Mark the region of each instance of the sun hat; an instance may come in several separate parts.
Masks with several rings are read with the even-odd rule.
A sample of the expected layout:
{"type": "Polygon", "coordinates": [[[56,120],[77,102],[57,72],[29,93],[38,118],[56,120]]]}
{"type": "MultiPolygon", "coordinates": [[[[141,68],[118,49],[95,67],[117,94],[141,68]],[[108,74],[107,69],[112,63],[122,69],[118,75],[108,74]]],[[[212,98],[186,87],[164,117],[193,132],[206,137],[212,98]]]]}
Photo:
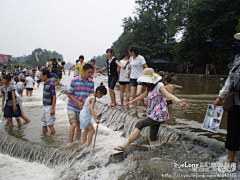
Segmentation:
{"type": "Polygon", "coordinates": [[[236,33],[235,35],[234,33],[234,38],[238,40],[240,40],[240,33],[236,33]]]}
{"type": "Polygon", "coordinates": [[[155,84],[162,79],[162,77],[155,73],[154,74],[154,70],[151,68],[145,68],[143,71],[142,76],[137,79],[138,82],[149,83],[155,84]]]}

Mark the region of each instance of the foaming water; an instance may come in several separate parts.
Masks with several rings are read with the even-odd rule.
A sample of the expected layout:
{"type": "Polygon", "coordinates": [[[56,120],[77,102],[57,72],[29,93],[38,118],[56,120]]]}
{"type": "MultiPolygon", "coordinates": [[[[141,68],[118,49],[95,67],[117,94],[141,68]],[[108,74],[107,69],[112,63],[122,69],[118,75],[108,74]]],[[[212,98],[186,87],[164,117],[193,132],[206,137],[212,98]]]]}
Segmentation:
{"type": "Polygon", "coordinates": [[[44,165],[45,164],[40,164],[35,162],[29,163],[31,162],[26,162],[26,161],[14,158],[8,155],[0,154],[0,179],[3,180],[11,180],[15,179],[22,180],[30,179],[45,180],[52,180],[57,179],[57,177],[54,171],[54,169],[51,169],[44,165]]]}
{"type": "MultiPolygon", "coordinates": [[[[35,159],[29,159],[24,156],[18,155],[17,151],[13,151],[20,143],[19,141],[9,140],[12,146],[3,153],[13,152],[11,155],[15,157],[5,157],[6,161],[15,161],[19,163],[19,166],[30,167],[29,169],[24,169],[25,175],[18,172],[18,166],[12,166],[11,171],[14,171],[14,176],[5,175],[4,178],[18,178],[18,175],[26,179],[32,176],[32,172],[38,169],[43,173],[37,179],[45,178],[45,174],[54,179],[100,179],[104,180],[109,179],[140,179],[147,174],[154,174],[154,176],[147,175],[148,179],[155,179],[159,177],[150,170],[156,167],[160,168],[156,172],[170,171],[164,168],[174,162],[191,161],[193,158],[196,162],[207,161],[218,161],[219,155],[213,155],[210,158],[209,152],[199,152],[196,147],[203,147],[210,146],[215,147],[214,151],[219,150],[222,146],[217,139],[217,137],[212,137],[214,141],[210,140],[208,137],[211,133],[201,130],[201,116],[204,116],[205,107],[215,95],[211,94],[207,91],[203,95],[185,94],[182,92],[176,92],[177,96],[189,99],[189,103],[193,108],[184,112],[179,107],[174,104],[170,114],[175,117],[166,123],[167,125],[161,125],[158,136],[159,143],[181,141],[184,145],[173,147],[163,146],[155,148],[160,150],[160,152],[152,150],[145,153],[135,153],[122,162],[109,164],[109,156],[115,152],[113,148],[123,143],[130,134],[139,118],[128,115],[129,110],[117,107],[113,108],[107,107],[103,104],[109,103],[109,94],[98,100],[104,103],[96,103],[95,112],[101,119],[101,123],[98,130],[96,144],[94,154],[92,147],[86,148],[86,144],[77,141],[69,147],[67,143],[68,141],[68,131],[69,125],[66,108],[67,102],[67,96],[64,87],[58,87],[55,125],[56,135],[43,134],[40,119],[42,104],[42,84],[39,88],[35,88],[33,97],[29,97],[23,96],[23,102],[25,114],[30,117],[32,122],[28,124],[24,124],[20,130],[15,126],[13,131],[9,131],[4,120],[0,125],[0,130],[7,134],[21,139],[27,142],[25,147],[28,147],[30,153],[35,147],[40,146],[36,152],[37,156],[41,148],[47,149],[46,154],[35,159]],[[55,158],[51,154],[57,150],[62,150],[66,154],[57,153],[55,158]],[[149,168],[145,173],[143,168],[146,164],[149,168]],[[132,175],[137,171],[140,175],[132,175]],[[26,160],[19,160],[15,158],[22,158],[26,160]],[[181,158],[175,154],[181,154],[181,158]],[[51,160],[56,158],[56,162],[51,160]],[[156,163],[156,159],[161,160],[156,163]],[[39,164],[35,162],[44,163],[39,164]],[[63,161],[60,160],[64,157],[63,161]]],[[[147,146],[148,140],[149,129],[145,128],[142,132],[138,142],[147,146]]],[[[99,76],[95,82],[95,88],[102,82],[107,86],[107,77],[99,76]]],[[[63,76],[62,84],[69,85],[71,77],[63,76]]],[[[0,163],[0,168],[8,168],[8,164],[0,163]]],[[[220,134],[224,134],[225,130],[220,128],[220,134]]],[[[140,117],[144,117],[146,113],[139,113],[140,117]]],[[[116,93],[117,97],[117,101],[119,104],[119,93],[116,93]]],[[[0,158],[6,156],[1,154],[0,158]]],[[[141,111],[141,107],[137,110],[141,111]]]]}

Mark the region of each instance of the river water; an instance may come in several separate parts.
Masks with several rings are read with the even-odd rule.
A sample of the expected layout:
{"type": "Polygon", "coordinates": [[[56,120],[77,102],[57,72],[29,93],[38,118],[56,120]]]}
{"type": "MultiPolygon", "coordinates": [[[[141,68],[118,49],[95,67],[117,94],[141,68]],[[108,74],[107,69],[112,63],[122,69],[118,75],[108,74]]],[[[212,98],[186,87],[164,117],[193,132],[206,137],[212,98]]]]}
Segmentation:
{"type": "MultiPolygon", "coordinates": [[[[111,118],[110,123],[104,123],[99,126],[94,154],[92,151],[92,147],[88,148],[81,142],[75,142],[72,146],[68,147],[68,130],[69,126],[66,107],[67,97],[66,92],[64,87],[58,87],[55,125],[56,135],[43,134],[40,120],[42,105],[42,83],[39,88],[35,87],[32,97],[23,96],[24,113],[32,120],[29,124],[24,124],[21,129],[17,129],[16,122],[13,130],[9,131],[4,120],[0,121],[0,135],[2,153],[0,153],[0,179],[84,179],[159,179],[159,177],[166,179],[166,173],[172,174],[173,164],[181,164],[187,161],[196,163],[209,162],[225,162],[226,158],[226,152],[222,150],[224,146],[224,142],[226,134],[226,114],[224,114],[218,134],[202,130],[201,128],[208,104],[213,102],[223,82],[219,81],[179,80],[175,79],[174,83],[182,85],[183,89],[176,91],[175,95],[180,98],[186,98],[191,106],[190,110],[183,110],[175,103],[170,111],[171,119],[165,123],[168,126],[160,128],[159,138],[161,142],[181,140],[181,144],[152,147],[148,143],[144,137],[148,133],[143,131],[143,138],[137,142],[151,148],[150,152],[141,152],[133,153],[124,160],[118,163],[114,162],[109,164],[109,159],[110,155],[116,153],[113,148],[123,143],[126,139],[134,127],[134,123],[140,118],[146,117],[146,113],[141,112],[140,107],[138,117],[132,117],[127,115],[130,111],[122,107],[108,108],[105,119],[111,118]],[[155,166],[161,169],[154,171],[155,166]],[[165,174],[160,176],[158,171],[165,174]],[[152,167],[148,169],[146,169],[142,167],[152,167]]],[[[95,80],[95,88],[102,82],[107,86],[107,76],[99,75],[95,80]]],[[[62,84],[68,86],[72,77],[67,75],[63,77],[62,84]]],[[[97,100],[103,104],[109,103],[109,94],[106,96],[97,100]]],[[[189,174],[190,170],[180,170],[177,168],[173,172],[184,172],[189,174]]],[[[117,103],[119,103],[119,87],[116,86],[117,103]]],[[[105,107],[100,104],[98,110],[105,107]]]]}

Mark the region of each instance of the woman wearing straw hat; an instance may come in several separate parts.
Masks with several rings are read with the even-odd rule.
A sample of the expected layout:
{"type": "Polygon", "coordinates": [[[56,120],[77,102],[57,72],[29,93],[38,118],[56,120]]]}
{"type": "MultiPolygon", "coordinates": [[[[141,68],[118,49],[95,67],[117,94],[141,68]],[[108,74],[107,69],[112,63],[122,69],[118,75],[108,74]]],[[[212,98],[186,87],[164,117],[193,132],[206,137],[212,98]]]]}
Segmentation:
{"type": "MultiPolygon", "coordinates": [[[[232,89],[234,90],[235,98],[235,106],[234,111],[228,113],[227,131],[227,135],[225,145],[226,149],[229,149],[228,153],[227,162],[229,163],[233,163],[236,152],[240,150],[240,123],[239,119],[240,115],[240,67],[240,56],[239,54],[235,56],[235,59],[233,63],[232,62],[231,70],[227,79],[224,85],[220,91],[218,96],[214,103],[214,109],[216,105],[221,105],[221,102],[224,98],[232,89]]],[[[234,34],[234,38],[240,40],[240,33],[234,34]]]]}
{"type": "Polygon", "coordinates": [[[127,105],[131,104],[144,98],[147,97],[149,101],[148,106],[148,117],[140,121],[135,125],[135,129],[134,130],[126,142],[121,146],[114,148],[115,150],[122,151],[133,141],[138,137],[141,131],[144,127],[150,126],[150,139],[153,145],[154,144],[158,142],[156,142],[157,138],[158,130],[161,123],[169,119],[168,109],[167,106],[166,97],[176,102],[184,109],[188,109],[190,106],[186,103],[186,99],[182,99],[182,100],[179,99],[175,96],[169,93],[165,88],[164,84],[162,82],[158,82],[163,78],[157,74],[155,74],[153,69],[151,68],[147,68],[143,70],[142,77],[138,78],[138,82],[140,82],[146,87],[146,91],[141,95],[135,99],[127,103],[127,105]]]}

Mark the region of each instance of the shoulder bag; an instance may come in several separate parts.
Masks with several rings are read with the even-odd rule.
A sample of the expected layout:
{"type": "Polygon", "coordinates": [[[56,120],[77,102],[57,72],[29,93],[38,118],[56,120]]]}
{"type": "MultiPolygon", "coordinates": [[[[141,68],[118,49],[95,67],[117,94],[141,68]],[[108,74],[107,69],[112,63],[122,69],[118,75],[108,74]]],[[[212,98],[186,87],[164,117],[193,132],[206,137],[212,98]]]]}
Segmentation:
{"type": "Polygon", "coordinates": [[[125,70],[124,78],[125,77],[126,78],[130,78],[131,66],[130,65],[130,61],[129,59],[129,63],[125,70]]]}

